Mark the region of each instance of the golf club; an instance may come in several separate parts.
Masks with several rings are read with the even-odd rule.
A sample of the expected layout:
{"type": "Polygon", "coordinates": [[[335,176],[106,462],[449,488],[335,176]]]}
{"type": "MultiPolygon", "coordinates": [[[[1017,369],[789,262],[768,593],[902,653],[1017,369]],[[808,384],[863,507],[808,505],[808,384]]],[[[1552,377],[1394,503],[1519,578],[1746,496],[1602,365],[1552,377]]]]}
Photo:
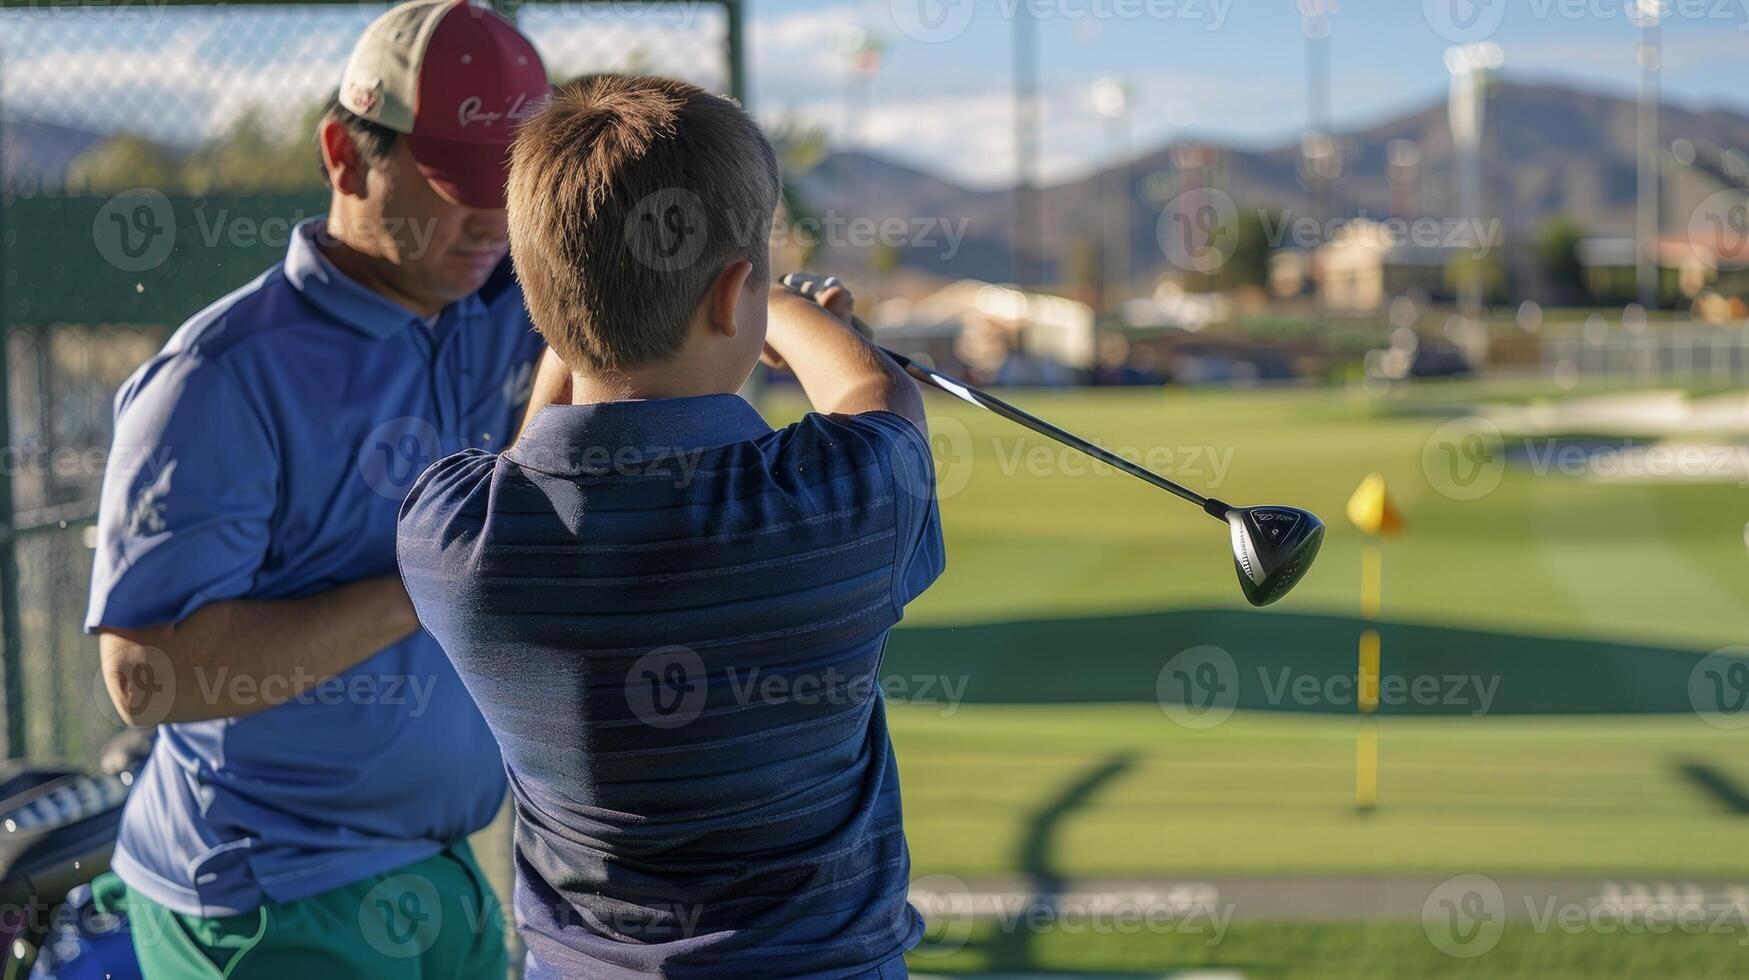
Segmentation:
{"type": "MultiPolygon", "coordinates": [[[[1306,574],[1318,552],[1325,533],[1325,523],[1307,510],[1281,505],[1235,507],[1213,497],[1204,496],[987,393],[887,349],[880,349],[915,379],[1075,449],[1194,504],[1230,527],[1234,564],[1243,594],[1253,606],[1265,606],[1285,596],[1306,574]]],[[[782,279],[785,286],[809,298],[836,282],[831,278],[792,273],[782,279]]],[[[865,336],[872,336],[868,326],[852,314],[852,325],[865,336]]]]}

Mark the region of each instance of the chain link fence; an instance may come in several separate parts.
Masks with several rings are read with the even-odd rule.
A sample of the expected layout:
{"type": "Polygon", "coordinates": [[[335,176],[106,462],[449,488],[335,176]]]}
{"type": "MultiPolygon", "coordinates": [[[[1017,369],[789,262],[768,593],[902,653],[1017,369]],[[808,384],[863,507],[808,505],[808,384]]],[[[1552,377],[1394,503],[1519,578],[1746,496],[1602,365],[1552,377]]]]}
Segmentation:
{"type": "MultiPolygon", "coordinates": [[[[90,572],[92,523],[110,440],[112,393],[183,320],[278,262],[296,222],[326,209],[313,136],[316,112],[337,84],[352,44],[385,3],[208,4],[137,0],[0,0],[0,404],[7,416],[0,498],[0,656],[8,755],[56,756],[86,763],[120,726],[98,680],[96,643],[81,630],[90,572]]],[[[715,91],[741,94],[740,12],[732,0],[531,0],[498,6],[532,38],[555,81],[593,72],[649,72],[683,78],[715,91]]]]}

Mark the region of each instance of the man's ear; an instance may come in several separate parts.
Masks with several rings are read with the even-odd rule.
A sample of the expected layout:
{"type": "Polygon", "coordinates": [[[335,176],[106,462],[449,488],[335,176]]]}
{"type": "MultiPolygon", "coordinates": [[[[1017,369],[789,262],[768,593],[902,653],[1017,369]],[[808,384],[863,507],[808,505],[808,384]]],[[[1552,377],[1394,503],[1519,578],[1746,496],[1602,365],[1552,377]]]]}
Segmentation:
{"type": "Polygon", "coordinates": [[[737,307],[749,276],[752,270],[752,263],[747,260],[739,260],[729,264],[722,269],[713,282],[707,294],[707,315],[711,328],[726,338],[733,338],[739,328],[737,321],[737,307]]]}
{"type": "Polygon", "coordinates": [[[344,125],[332,119],[325,119],[319,125],[319,138],[324,163],[327,170],[330,184],[335,190],[350,196],[362,198],[367,196],[367,179],[368,166],[358,148],[351,133],[344,125]]]}

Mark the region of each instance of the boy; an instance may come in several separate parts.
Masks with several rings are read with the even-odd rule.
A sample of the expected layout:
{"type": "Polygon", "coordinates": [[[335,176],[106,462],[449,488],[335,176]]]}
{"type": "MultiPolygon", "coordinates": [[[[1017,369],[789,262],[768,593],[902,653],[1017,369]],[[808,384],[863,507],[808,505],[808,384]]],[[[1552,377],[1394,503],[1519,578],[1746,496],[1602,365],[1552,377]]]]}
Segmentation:
{"type": "Polygon", "coordinates": [[[520,131],[512,156],[509,214],[512,255],[534,324],[571,372],[569,402],[540,409],[516,445],[498,456],[472,450],[437,462],[417,482],[401,511],[398,542],[403,577],[422,621],[449,655],[500,743],[518,810],[516,917],[529,945],[528,977],[904,977],[902,954],[920,938],[921,921],[906,903],[909,872],[894,759],[875,678],[887,633],[944,562],[921,397],[907,375],[812,300],[769,288],[768,238],[781,181],[772,149],[738,106],[685,83],[652,78],[598,78],[568,86],[520,131]],[[795,373],[817,413],[774,431],[736,394],[762,355],[795,373]]]}

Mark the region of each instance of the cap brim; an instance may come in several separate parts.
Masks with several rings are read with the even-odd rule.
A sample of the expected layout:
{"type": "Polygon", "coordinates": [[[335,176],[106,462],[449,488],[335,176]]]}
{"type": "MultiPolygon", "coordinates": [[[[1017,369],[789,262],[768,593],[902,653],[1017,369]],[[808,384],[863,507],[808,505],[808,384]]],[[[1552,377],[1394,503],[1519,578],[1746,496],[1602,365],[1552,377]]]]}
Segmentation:
{"type": "Polygon", "coordinates": [[[453,203],[480,209],[503,209],[506,205],[506,189],[511,143],[479,143],[437,139],[407,134],[405,139],[420,171],[430,185],[442,196],[453,203]]]}

